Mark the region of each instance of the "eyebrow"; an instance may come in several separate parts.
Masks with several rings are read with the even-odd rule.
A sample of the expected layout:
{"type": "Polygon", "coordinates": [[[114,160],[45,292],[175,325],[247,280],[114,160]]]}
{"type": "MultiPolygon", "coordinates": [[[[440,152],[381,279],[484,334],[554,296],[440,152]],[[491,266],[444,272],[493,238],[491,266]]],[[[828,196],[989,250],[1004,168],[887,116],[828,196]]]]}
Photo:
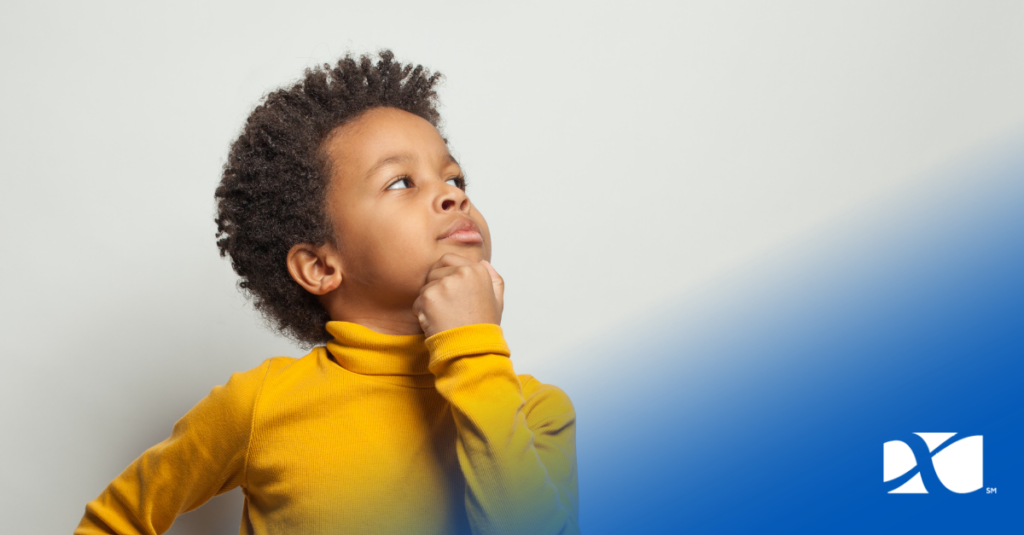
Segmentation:
{"type": "MultiPolygon", "coordinates": [[[[365,176],[369,177],[382,167],[392,164],[401,163],[410,163],[414,158],[408,154],[399,154],[386,157],[382,159],[372,166],[365,176]]],[[[455,163],[456,165],[460,165],[456,159],[448,152],[441,155],[445,163],[455,163]]]]}

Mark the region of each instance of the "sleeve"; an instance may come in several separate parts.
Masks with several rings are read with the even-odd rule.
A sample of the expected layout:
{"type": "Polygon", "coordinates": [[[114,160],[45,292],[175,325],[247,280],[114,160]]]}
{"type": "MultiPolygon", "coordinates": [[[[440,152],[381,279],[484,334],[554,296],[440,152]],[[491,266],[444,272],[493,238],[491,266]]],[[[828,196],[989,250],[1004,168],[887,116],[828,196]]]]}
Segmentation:
{"type": "Polygon", "coordinates": [[[159,534],[168,530],[178,515],[195,509],[211,498],[244,483],[246,458],[255,404],[270,363],[269,359],[263,365],[250,371],[233,374],[227,384],[216,387],[175,424],[171,436],[147,450],[130,465],[94,500],[87,504],[85,513],[74,535],[115,534],[159,534]]]}
{"type": "Polygon", "coordinates": [[[451,405],[457,429],[457,456],[466,481],[466,508],[473,534],[527,534],[535,535],[578,534],[578,491],[575,446],[575,412],[567,395],[556,387],[527,380],[533,392],[524,398],[524,386],[513,371],[509,351],[498,324],[477,324],[450,329],[427,338],[426,343],[430,353],[430,370],[435,376],[437,390],[451,405]]]}

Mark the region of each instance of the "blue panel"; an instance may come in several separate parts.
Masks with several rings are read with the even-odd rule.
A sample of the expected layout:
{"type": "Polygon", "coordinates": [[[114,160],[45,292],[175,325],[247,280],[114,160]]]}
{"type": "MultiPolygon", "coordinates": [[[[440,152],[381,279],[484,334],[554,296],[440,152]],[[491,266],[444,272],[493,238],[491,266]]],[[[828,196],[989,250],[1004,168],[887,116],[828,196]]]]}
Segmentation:
{"type": "Polygon", "coordinates": [[[577,406],[582,519],[584,533],[922,533],[1024,533],[1022,454],[1024,330],[1024,158],[1016,156],[928,183],[847,228],[825,233],[811,250],[767,260],[749,276],[699,302],[682,303],[641,327],[631,326],[586,350],[576,361],[594,364],[566,386],[577,406]],[[971,495],[949,492],[931,475],[924,480],[930,494],[896,495],[882,479],[882,443],[891,440],[913,441],[913,432],[952,432],[984,435],[984,487],[971,495]]]}

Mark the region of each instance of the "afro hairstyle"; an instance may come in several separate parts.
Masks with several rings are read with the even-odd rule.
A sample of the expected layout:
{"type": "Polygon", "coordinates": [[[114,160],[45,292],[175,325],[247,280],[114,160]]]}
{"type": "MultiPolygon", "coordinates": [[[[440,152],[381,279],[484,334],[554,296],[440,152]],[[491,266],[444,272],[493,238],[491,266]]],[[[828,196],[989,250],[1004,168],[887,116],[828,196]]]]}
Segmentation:
{"type": "Polygon", "coordinates": [[[390,106],[417,115],[437,127],[440,121],[435,86],[442,76],[417,65],[397,63],[391,50],[382,50],[375,61],[367,54],[355,59],[348,53],[333,66],[326,64],[305,70],[304,77],[292,86],[270,92],[250,114],[238,138],[232,143],[215,196],[217,203],[217,244],[221,256],[229,256],[234,270],[240,278],[237,285],[277,332],[307,346],[319,345],[330,339],[324,325],[331,319],[320,301],[291,278],[286,263],[288,251],[296,244],[322,245],[336,242],[326,204],[331,164],[324,151],[325,142],[336,128],[351,122],[369,109],[390,106]]]}

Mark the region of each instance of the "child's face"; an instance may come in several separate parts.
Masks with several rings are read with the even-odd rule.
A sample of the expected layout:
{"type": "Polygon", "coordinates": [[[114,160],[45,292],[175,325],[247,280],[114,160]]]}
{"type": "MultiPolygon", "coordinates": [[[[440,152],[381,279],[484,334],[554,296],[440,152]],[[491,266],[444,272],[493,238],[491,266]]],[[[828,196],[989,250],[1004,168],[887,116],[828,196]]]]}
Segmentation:
{"type": "Polygon", "coordinates": [[[417,297],[431,266],[445,253],[454,253],[475,261],[491,259],[491,242],[488,227],[483,217],[470,202],[463,189],[462,173],[437,130],[427,121],[413,114],[393,108],[374,108],[337,130],[324,146],[333,168],[327,206],[333,224],[342,266],[342,286],[350,297],[365,297],[380,305],[406,306],[417,297]],[[451,230],[464,228],[452,235],[451,230]]]}

